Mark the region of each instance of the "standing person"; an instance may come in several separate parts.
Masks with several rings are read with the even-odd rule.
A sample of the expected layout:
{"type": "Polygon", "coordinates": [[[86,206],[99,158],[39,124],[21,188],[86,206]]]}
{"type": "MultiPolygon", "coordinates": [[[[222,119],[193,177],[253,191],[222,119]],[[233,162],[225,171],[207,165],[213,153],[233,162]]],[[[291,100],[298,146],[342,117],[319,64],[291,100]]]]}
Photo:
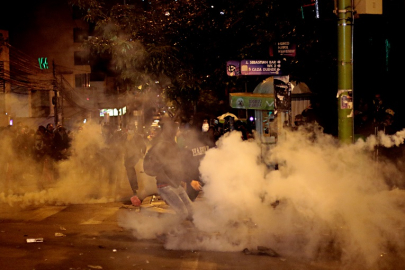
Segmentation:
{"type": "Polygon", "coordinates": [[[48,122],[44,135],[44,146],[45,154],[50,157],[53,156],[54,150],[54,139],[55,135],[54,132],[54,128],[53,124],[49,123],[48,122]]]}
{"type": "MultiPolygon", "coordinates": [[[[36,175],[41,176],[43,176],[44,170],[45,158],[46,150],[45,141],[46,131],[46,127],[42,125],[40,125],[36,131],[35,133],[34,148],[34,153],[33,157],[35,165],[36,173],[36,175]]],[[[42,186],[42,177],[37,177],[37,184],[40,189],[42,186]]]]}
{"type": "Polygon", "coordinates": [[[210,127],[210,131],[213,133],[214,137],[214,142],[216,142],[223,134],[223,129],[222,124],[219,123],[218,119],[212,119],[210,127]]]}
{"type": "Polygon", "coordinates": [[[15,132],[13,126],[10,125],[3,129],[2,129],[0,133],[2,141],[0,145],[0,171],[3,180],[1,182],[3,182],[2,191],[7,193],[13,182],[14,178],[13,165],[15,160],[13,144],[15,139],[15,132]]]}
{"type": "Polygon", "coordinates": [[[65,159],[67,159],[68,155],[68,150],[70,146],[70,140],[65,127],[61,126],[58,126],[56,130],[54,132],[54,142],[53,140],[54,146],[54,156],[55,160],[59,161],[65,159]]]}
{"type": "Polygon", "coordinates": [[[35,147],[34,149],[35,141],[35,135],[36,131],[34,129],[30,128],[27,133],[28,137],[28,148],[29,156],[31,159],[34,158],[35,152],[35,147]]]}
{"type": "Polygon", "coordinates": [[[25,158],[29,156],[30,151],[30,147],[29,143],[30,143],[28,132],[28,127],[24,125],[20,125],[16,131],[15,144],[15,148],[16,152],[20,158],[25,158]]]}
{"type": "Polygon", "coordinates": [[[34,155],[36,159],[42,160],[43,157],[45,153],[44,139],[46,131],[46,130],[45,126],[40,125],[36,131],[35,133],[34,146],[34,155]]]}
{"type": "Polygon", "coordinates": [[[151,176],[156,176],[157,189],[159,194],[166,203],[175,210],[178,215],[183,219],[191,219],[193,212],[192,202],[188,196],[185,190],[180,183],[184,180],[190,182],[190,177],[185,180],[181,154],[181,150],[178,146],[175,140],[175,137],[179,126],[170,119],[167,119],[163,121],[161,133],[156,137],[154,143],[145,156],[144,161],[144,169],[145,173],[151,176]]]}
{"type": "Polygon", "coordinates": [[[120,179],[120,173],[124,159],[124,149],[126,141],[126,137],[125,132],[119,129],[115,130],[110,128],[111,135],[106,142],[106,147],[100,151],[102,155],[103,155],[107,162],[104,166],[107,183],[108,190],[106,196],[111,196],[115,198],[117,187],[118,179],[120,179]]]}
{"type": "Polygon", "coordinates": [[[380,124],[384,121],[386,108],[386,105],[380,93],[376,93],[372,101],[372,112],[375,125],[379,125],[380,124]]]}
{"type": "Polygon", "coordinates": [[[242,135],[242,140],[248,140],[248,133],[247,129],[245,125],[242,121],[238,120],[235,123],[235,130],[240,131],[242,135]]]}
{"type": "Polygon", "coordinates": [[[303,121],[307,124],[311,124],[318,123],[321,127],[323,124],[321,119],[320,104],[317,100],[316,100],[311,100],[311,101],[310,105],[301,112],[302,117],[303,121]]]}
{"type": "Polygon", "coordinates": [[[54,128],[53,124],[49,123],[48,123],[46,127],[46,131],[44,135],[44,153],[43,174],[42,179],[47,185],[51,184],[55,182],[54,171],[54,162],[53,158],[54,154],[54,128]]]}
{"type": "Polygon", "coordinates": [[[136,172],[135,167],[138,162],[144,155],[146,151],[146,145],[144,140],[142,136],[134,132],[134,130],[130,129],[127,134],[125,147],[124,152],[124,163],[127,174],[128,180],[130,184],[133,194],[131,201],[133,205],[138,206],[142,203],[138,197],[138,180],[136,172]]]}

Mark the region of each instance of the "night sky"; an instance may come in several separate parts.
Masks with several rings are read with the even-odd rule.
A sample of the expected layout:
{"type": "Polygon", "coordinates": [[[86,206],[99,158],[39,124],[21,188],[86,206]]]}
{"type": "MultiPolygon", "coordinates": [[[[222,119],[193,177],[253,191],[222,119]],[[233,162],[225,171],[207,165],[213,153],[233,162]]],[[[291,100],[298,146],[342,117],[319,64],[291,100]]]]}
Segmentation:
{"type": "Polygon", "coordinates": [[[29,1],[25,0],[21,1],[12,1],[6,0],[1,2],[0,7],[1,14],[0,19],[0,29],[9,31],[10,40],[13,41],[18,35],[22,35],[27,29],[27,25],[35,19],[34,13],[36,6],[44,0],[33,1],[29,1]]]}

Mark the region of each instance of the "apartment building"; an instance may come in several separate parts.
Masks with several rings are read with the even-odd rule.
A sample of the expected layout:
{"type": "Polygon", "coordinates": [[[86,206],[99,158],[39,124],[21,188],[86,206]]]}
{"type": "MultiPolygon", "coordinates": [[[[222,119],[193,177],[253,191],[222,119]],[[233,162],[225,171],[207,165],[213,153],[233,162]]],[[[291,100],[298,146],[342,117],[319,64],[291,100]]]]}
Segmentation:
{"type": "Polygon", "coordinates": [[[15,122],[21,122],[30,126],[44,125],[48,123],[61,124],[72,130],[90,119],[100,122],[108,122],[118,127],[124,125],[126,110],[125,100],[105,95],[107,91],[114,92],[114,80],[101,72],[92,72],[90,55],[83,43],[89,36],[92,26],[82,20],[82,15],[80,10],[68,5],[67,1],[60,1],[44,0],[32,10],[23,31],[14,34],[13,44],[9,43],[7,31],[1,30],[4,40],[0,56],[0,101],[0,110],[2,125],[8,125],[10,116],[15,122]],[[2,79],[2,69],[9,75],[8,80],[2,79]],[[9,94],[11,102],[7,103],[5,97],[9,94]],[[23,69],[16,73],[12,71],[19,68],[23,69]],[[8,105],[10,113],[5,117],[8,105]],[[23,68],[24,62],[29,64],[23,68]]]}

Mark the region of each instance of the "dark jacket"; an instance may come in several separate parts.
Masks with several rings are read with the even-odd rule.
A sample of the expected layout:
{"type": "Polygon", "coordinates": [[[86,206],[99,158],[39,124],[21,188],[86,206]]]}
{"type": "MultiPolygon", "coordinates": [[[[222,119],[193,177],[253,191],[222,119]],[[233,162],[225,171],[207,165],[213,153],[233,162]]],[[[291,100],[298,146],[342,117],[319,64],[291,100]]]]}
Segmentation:
{"type": "Polygon", "coordinates": [[[157,137],[155,137],[152,143],[152,147],[147,152],[144,159],[144,171],[148,174],[156,177],[158,187],[164,185],[170,185],[174,187],[178,187],[182,181],[191,182],[192,178],[184,175],[188,172],[185,169],[183,150],[179,147],[175,140],[175,137],[179,127],[171,121],[168,121],[163,124],[162,130],[157,137]]]}
{"type": "MultiPolygon", "coordinates": [[[[195,131],[191,131],[187,134],[186,141],[186,146],[183,152],[183,161],[185,172],[185,177],[187,178],[191,178],[191,180],[200,180],[199,166],[201,161],[205,155],[206,151],[215,146],[214,140],[208,132],[195,131]]],[[[183,180],[187,183],[187,179],[183,180]]]]}
{"type": "Polygon", "coordinates": [[[146,145],[144,140],[143,137],[138,134],[135,134],[130,140],[126,141],[126,143],[124,151],[124,157],[125,167],[129,166],[130,167],[135,166],[138,161],[142,158],[146,151],[146,145]]]}
{"type": "Polygon", "coordinates": [[[157,185],[164,185],[168,184],[174,187],[178,187],[184,178],[184,172],[183,168],[181,151],[174,140],[169,140],[161,139],[149,150],[153,152],[156,158],[155,163],[156,177],[157,185]]]}
{"type": "Polygon", "coordinates": [[[70,148],[70,138],[69,138],[65,128],[61,127],[54,133],[53,148],[54,146],[54,158],[57,160],[66,159],[68,155],[66,151],[70,148]]]}

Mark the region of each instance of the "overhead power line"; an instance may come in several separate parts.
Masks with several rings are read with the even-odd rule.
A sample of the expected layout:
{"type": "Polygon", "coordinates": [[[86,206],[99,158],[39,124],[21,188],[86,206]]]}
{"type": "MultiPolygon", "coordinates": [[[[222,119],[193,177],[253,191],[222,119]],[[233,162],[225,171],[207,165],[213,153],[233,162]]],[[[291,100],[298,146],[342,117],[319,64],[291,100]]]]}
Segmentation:
{"type": "Polygon", "coordinates": [[[11,92],[19,88],[21,93],[21,88],[26,88],[26,91],[30,90],[51,91],[54,84],[54,79],[50,70],[40,69],[39,64],[37,60],[31,57],[7,43],[3,43],[3,46],[7,46],[9,50],[9,62],[3,62],[8,64],[9,70],[4,69],[4,63],[3,65],[3,69],[0,75],[0,80],[10,83],[11,87],[11,92]]]}

